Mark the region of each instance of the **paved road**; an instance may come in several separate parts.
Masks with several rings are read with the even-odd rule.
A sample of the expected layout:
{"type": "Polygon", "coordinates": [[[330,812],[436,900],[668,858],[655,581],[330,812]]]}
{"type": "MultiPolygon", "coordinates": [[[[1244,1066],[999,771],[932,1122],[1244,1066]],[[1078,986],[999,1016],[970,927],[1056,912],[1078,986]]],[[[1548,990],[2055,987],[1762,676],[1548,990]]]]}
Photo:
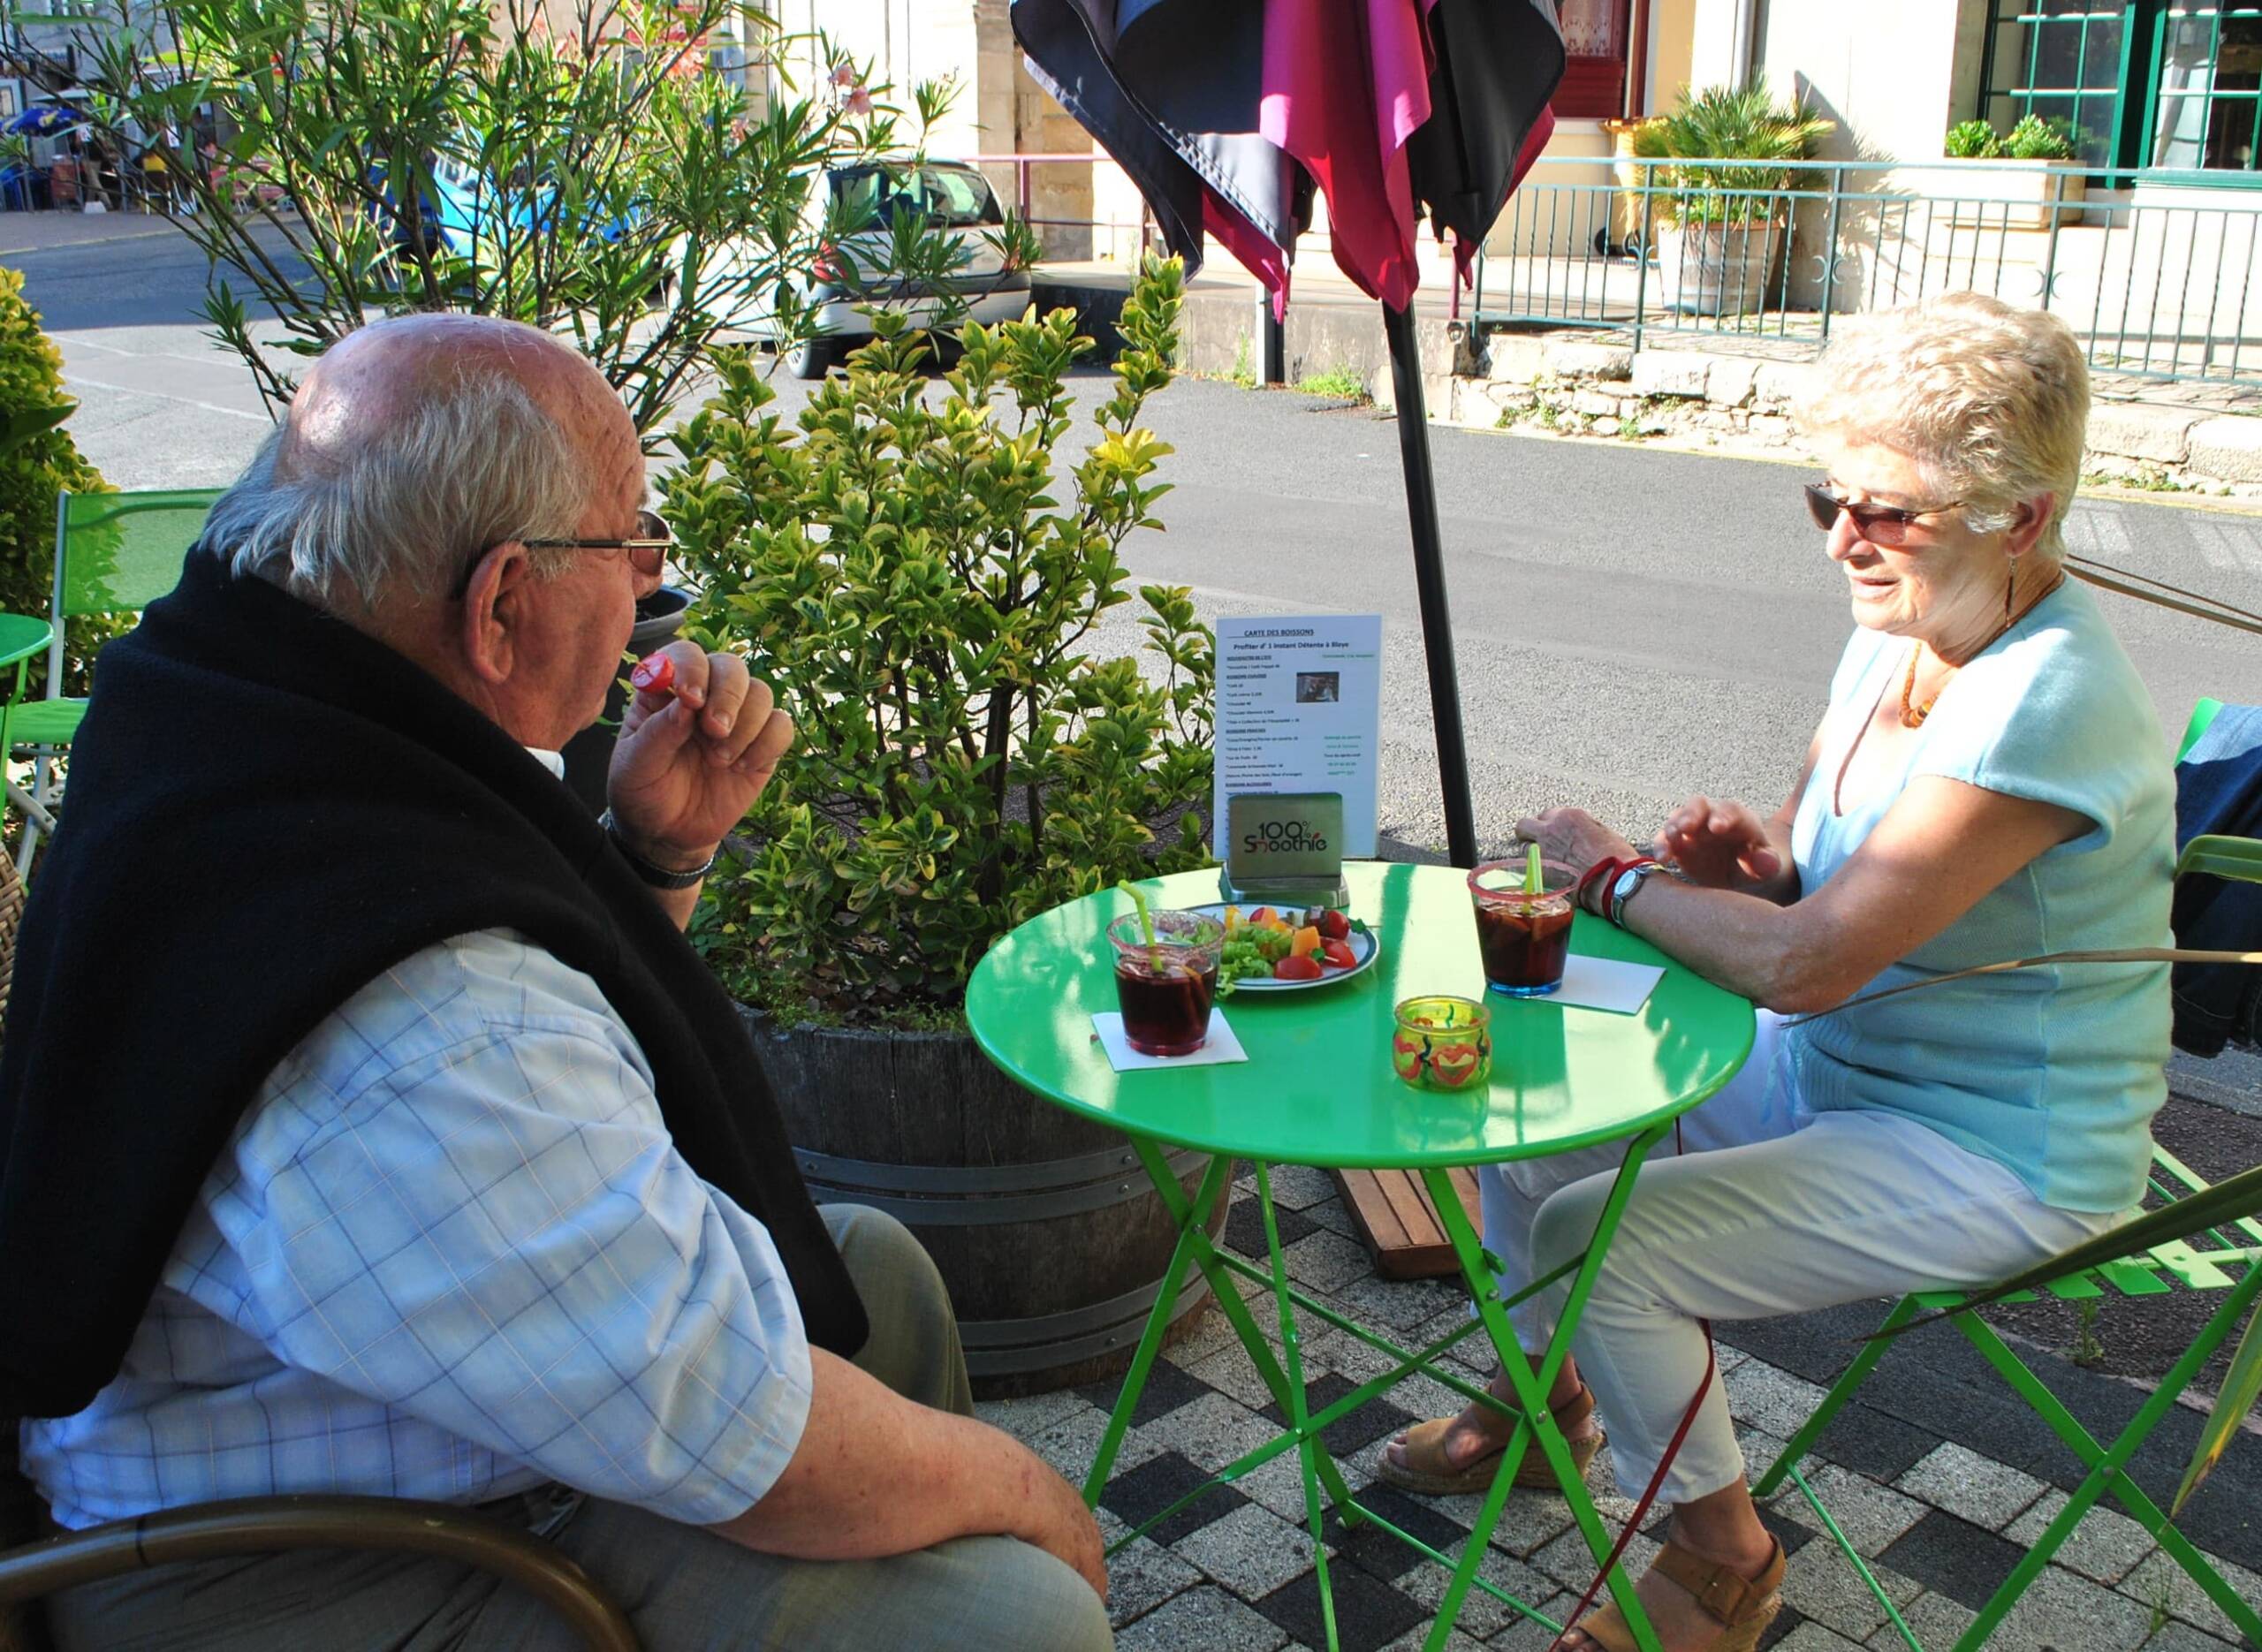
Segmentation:
{"type": "MultiPolygon", "coordinates": [[[[1433,437],[1481,837],[1499,844],[1521,813],[1573,799],[1641,832],[1691,789],[1742,795],[1772,807],[1793,777],[1849,624],[1841,577],[1820,553],[1795,489],[1803,472],[1774,463],[1438,428],[1433,437]]],[[[1189,380],[1151,404],[1152,423],[1178,450],[1165,471],[1176,488],[1159,507],[1169,531],[1134,542],[1135,574],[1194,586],[1208,615],[1337,609],[1384,613],[1388,644],[1382,813],[1385,832],[1409,845],[1443,842],[1394,425],[1368,410],[1189,380]]],[[[19,252],[11,257],[63,345],[80,445],[119,486],[199,485],[228,480],[268,427],[247,373],[202,337],[195,311],[205,273],[194,249],[150,220],[125,218],[118,239],[19,252]]],[[[2154,576],[2262,609],[2262,518],[2147,503],[2084,501],[2072,523],[2076,546],[2154,576]]],[[[2106,598],[2171,732],[2200,693],[2262,701],[2262,649],[2240,634],[2112,597],[2106,598]]],[[[1120,609],[1110,636],[1137,640],[1120,609]]]]}

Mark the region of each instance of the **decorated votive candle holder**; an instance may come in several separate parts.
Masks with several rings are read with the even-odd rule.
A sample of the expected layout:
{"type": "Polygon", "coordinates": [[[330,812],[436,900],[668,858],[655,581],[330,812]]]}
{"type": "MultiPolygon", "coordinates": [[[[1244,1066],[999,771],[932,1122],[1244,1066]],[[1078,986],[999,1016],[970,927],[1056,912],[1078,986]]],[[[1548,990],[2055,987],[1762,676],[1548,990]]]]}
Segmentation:
{"type": "Polygon", "coordinates": [[[1455,996],[1433,995],[1409,998],[1398,1004],[1392,1050],[1393,1066],[1399,1079],[1418,1088],[1443,1091],[1484,1090],[1492,1071],[1491,1009],[1484,1002],[1455,996]]]}

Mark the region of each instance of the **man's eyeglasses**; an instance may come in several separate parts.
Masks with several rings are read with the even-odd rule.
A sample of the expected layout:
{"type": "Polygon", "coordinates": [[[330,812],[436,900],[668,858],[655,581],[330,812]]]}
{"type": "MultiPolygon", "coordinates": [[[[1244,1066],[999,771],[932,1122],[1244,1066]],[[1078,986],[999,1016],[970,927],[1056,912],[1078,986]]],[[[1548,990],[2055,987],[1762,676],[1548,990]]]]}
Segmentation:
{"type": "Polygon", "coordinates": [[[1951,501],[1937,506],[1914,509],[1847,500],[1819,484],[1809,483],[1803,489],[1810,515],[1817,527],[1826,532],[1833,528],[1841,512],[1852,519],[1856,535],[1873,545],[1895,548],[1904,542],[1910,522],[1958,507],[1966,501],[1951,501]]]}
{"type": "MultiPolygon", "coordinates": [[[[627,538],[535,537],[520,542],[530,548],[619,550],[626,552],[635,572],[647,577],[660,576],[673,542],[669,529],[655,512],[640,510],[635,519],[636,534],[627,538]]],[[[459,602],[466,595],[478,559],[474,557],[451,595],[459,602]]]]}
{"type": "Polygon", "coordinates": [[[650,577],[662,573],[666,556],[672,546],[672,534],[664,521],[653,512],[645,509],[636,513],[634,535],[627,538],[530,538],[521,542],[530,548],[552,549],[615,549],[626,552],[636,572],[650,577]]]}

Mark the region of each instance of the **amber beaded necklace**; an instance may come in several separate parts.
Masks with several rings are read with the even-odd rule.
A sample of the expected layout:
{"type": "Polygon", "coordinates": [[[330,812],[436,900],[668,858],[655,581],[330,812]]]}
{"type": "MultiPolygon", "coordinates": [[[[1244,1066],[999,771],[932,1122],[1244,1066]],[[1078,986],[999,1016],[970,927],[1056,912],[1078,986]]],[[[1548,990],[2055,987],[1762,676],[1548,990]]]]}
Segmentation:
{"type": "MultiPolygon", "coordinates": [[[[1921,640],[1914,645],[1901,693],[1901,726],[1912,730],[1923,727],[1953,673],[1919,706],[1911,706],[1914,685],[1924,647],[1921,640]]],[[[1975,658],[2007,633],[2022,618],[2063,582],[2062,569],[2049,584],[2014,614],[2009,609],[2008,587],[2005,620],[1973,654],[1975,658]]]]}
{"type": "MultiPolygon", "coordinates": [[[[1920,640],[1912,649],[1909,665],[1901,687],[1900,717],[1901,727],[1913,730],[1922,727],[1946,686],[1946,682],[1919,706],[1911,705],[1917,669],[1921,660],[1923,645],[1920,640]]],[[[1832,809],[1833,815],[1843,816],[1842,791],[1844,781],[1876,716],[1874,709],[1856,730],[1837,769],[1833,785],[1832,809]]],[[[2065,576],[2061,569],[2055,579],[2015,614],[2009,609],[2009,590],[2007,587],[2006,619],[1971,657],[1991,647],[2061,584],[2065,576]]],[[[1882,701],[1887,689],[1880,686],[1877,700],[1882,701]]]]}

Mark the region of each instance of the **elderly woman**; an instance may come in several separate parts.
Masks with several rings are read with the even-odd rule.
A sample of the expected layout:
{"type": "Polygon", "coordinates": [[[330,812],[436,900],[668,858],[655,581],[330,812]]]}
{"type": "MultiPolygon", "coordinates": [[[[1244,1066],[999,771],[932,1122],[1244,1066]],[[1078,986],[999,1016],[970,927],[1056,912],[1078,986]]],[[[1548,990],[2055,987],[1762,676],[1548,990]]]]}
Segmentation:
{"type": "MultiPolygon", "coordinates": [[[[1661,868],[1582,811],[1559,808],[1516,828],[1556,859],[1598,868],[1583,902],[1763,1008],[1750,1061],[1642,1172],[1550,1404],[1582,1464],[1599,1447],[1598,1405],[1623,1493],[1642,1494],[1708,1373],[1705,1321],[1759,1318],[1913,1290],[1993,1282],[2105,1229],[2141,1199],[2169,1043],[2167,970],[2153,965],[2074,966],[1978,976],[1871,1003],[1867,995],[1970,966],[2053,951],[2167,944],[2173,824],[2173,772],[2144,687],[2088,594],[2064,576],[2061,527],[2079,478],[2089,383],[2076,341],[2055,317],[1961,293],[1847,330],[1824,355],[1800,421],[1828,470],[1805,499],[1848,585],[1855,625],[1796,785],[1770,818],[1740,803],[1692,797],[1656,837],[1661,868]]],[[[1713,1380],[1662,1481],[1673,1540],[1638,1588],[1668,1652],[1749,1649],[1775,1610],[1784,1557],[1754,1511],[1722,1388],[1713,1380]]],[[[1486,1239],[1512,1291],[1582,1250],[1609,1188],[1615,1149],[1492,1170],[1484,1180],[1486,1239]]],[[[1488,1485],[1511,1422],[1476,1406],[1388,1442],[1378,1471],[1400,1487],[1443,1494],[1488,1485]]],[[[1634,1645],[1614,1605],[1583,1620],[1565,1644],[1615,1650],[1634,1645]]],[[[1559,1297],[1544,1293],[1514,1315],[1526,1348],[1544,1346],[1559,1297]]]]}

